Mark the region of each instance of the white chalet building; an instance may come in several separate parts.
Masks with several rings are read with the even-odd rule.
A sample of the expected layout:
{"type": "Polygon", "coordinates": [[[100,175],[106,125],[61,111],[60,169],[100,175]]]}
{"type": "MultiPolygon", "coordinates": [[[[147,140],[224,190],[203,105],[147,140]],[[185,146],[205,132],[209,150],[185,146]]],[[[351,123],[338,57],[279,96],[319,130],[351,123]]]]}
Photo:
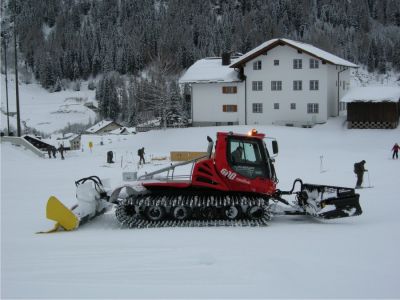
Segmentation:
{"type": "Polygon", "coordinates": [[[199,60],[191,66],[179,80],[180,84],[191,84],[192,116],[193,126],[272,124],[277,124],[297,126],[308,126],[318,123],[325,123],[329,117],[339,116],[339,101],[349,88],[350,74],[350,69],[359,67],[352,63],[311,45],[286,39],[272,39],[260,45],[242,56],[230,58],[226,53],[222,58],[207,58],[199,60]]]}

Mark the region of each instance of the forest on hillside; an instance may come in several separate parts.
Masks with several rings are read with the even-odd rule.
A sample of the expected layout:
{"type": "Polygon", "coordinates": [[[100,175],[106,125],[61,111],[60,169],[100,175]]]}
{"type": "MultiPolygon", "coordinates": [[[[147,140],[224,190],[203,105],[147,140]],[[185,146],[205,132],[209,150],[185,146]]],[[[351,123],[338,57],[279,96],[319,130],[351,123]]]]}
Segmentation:
{"type": "Polygon", "coordinates": [[[173,0],[13,0],[3,0],[2,5],[2,23],[1,29],[2,43],[12,53],[12,42],[14,25],[17,33],[19,57],[28,73],[32,74],[41,85],[50,91],[55,92],[65,87],[65,82],[74,82],[77,90],[80,81],[101,76],[101,80],[92,84],[99,102],[102,116],[134,124],[140,121],[141,111],[155,110],[155,114],[165,119],[171,107],[176,111],[186,111],[185,103],[177,90],[177,78],[182,71],[199,59],[210,56],[220,56],[222,52],[243,53],[272,38],[283,37],[309,43],[358,64],[367,66],[369,71],[384,73],[388,70],[400,71],[400,1],[394,0],[196,0],[189,1],[173,0]],[[158,108],[162,102],[163,109],[158,108]]]}

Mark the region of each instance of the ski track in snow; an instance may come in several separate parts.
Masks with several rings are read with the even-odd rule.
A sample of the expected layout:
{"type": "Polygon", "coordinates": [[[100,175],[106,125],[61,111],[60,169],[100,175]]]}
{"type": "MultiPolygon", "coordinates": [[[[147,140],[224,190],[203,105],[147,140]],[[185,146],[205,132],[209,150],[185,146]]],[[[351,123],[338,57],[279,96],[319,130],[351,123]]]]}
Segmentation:
{"type": "MultiPolygon", "coordinates": [[[[42,159],[22,149],[5,143],[1,144],[1,194],[2,260],[2,298],[256,298],[356,298],[399,297],[400,260],[398,255],[400,247],[399,219],[400,203],[398,195],[400,160],[390,160],[390,149],[400,138],[400,128],[393,130],[347,130],[343,125],[344,118],[337,118],[323,125],[308,129],[267,126],[257,126],[259,131],[278,138],[280,152],[275,164],[281,190],[290,190],[294,178],[302,178],[304,182],[354,187],[356,179],[353,170],[353,163],[364,159],[374,188],[359,190],[363,214],[358,217],[321,221],[301,216],[273,218],[267,228],[184,228],[130,229],[120,228],[112,211],[83,226],[78,231],[38,235],[34,232],[52,228],[53,222],[45,219],[45,206],[49,195],[55,195],[69,207],[75,203],[75,181],[85,176],[96,175],[102,178],[110,178],[113,187],[122,181],[121,156],[128,170],[137,163],[137,148],[144,146],[147,156],[168,156],[170,151],[183,150],[205,151],[207,147],[206,136],[214,138],[217,131],[247,132],[252,127],[246,126],[194,128],[161,130],[129,136],[83,136],[84,151],[71,151],[66,153],[66,159],[42,159]],[[105,168],[108,150],[114,150],[116,163],[105,168]],[[87,147],[89,140],[94,142],[93,153],[87,147]],[[320,172],[320,155],[326,172],[320,172]]],[[[157,161],[140,169],[139,174],[160,168],[169,163],[157,161]]],[[[363,182],[368,185],[368,173],[363,182]]]]}

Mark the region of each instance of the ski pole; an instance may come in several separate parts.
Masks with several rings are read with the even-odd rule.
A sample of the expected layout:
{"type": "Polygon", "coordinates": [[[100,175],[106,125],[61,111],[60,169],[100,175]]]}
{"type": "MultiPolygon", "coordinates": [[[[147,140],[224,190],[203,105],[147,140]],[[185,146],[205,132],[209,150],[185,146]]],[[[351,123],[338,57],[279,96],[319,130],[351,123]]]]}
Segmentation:
{"type": "Polygon", "coordinates": [[[370,171],[367,171],[368,177],[369,187],[371,187],[370,177],[369,172],[370,171]]]}

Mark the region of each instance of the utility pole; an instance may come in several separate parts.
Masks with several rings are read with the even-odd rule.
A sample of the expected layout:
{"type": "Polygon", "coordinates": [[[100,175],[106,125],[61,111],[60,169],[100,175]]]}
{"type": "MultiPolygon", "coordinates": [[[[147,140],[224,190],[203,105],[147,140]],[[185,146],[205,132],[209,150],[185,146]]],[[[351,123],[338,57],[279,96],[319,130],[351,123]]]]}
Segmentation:
{"type": "Polygon", "coordinates": [[[14,16],[13,14],[14,22],[14,44],[15,64],[15,78],[16,98],[16,103],[17,123],[17,136],[20,137],[21,135],[20,115],[19,95],[19,91],[18,74],[18,70],[17,51],[16,32],[16,0],[14,0],[14,16]]]}
{"type": "Polygon", "coordinates": [[[6,135],[10,135],[9,118],[9,112],[8,93],[8,83],[7,64],[7,38],[5,34],[3,36],[4,60],[5,62],[5,79],[6,99],[6,103],[7,121],[7,130],[8,134],[6,135]]]}

